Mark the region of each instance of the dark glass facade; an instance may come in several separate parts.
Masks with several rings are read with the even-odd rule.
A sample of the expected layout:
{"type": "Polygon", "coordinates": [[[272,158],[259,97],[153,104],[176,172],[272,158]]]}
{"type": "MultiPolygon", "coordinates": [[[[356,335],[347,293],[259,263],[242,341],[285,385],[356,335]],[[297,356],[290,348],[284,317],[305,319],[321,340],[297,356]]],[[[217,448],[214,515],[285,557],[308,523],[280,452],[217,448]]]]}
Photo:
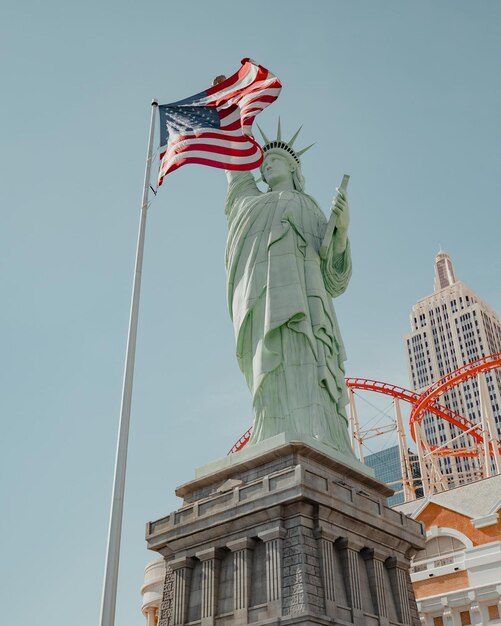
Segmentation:
{"type": "MultiPolygon", "coordinates": [[[[387,500],[390,507],[404,502],[404,497],[403,488],[401,480],[402,476],[398,446],[394,446],[384,450],[364,457],[364,463],[375,470],[375,478],[389,485],[396,493],[387,500]]],[[[409,451],[409,458],[413,474],[414,484],[418,498],[423,496],[422,486],[420,480],[415,480],[421,477],[417,455],[409,451]]]]}

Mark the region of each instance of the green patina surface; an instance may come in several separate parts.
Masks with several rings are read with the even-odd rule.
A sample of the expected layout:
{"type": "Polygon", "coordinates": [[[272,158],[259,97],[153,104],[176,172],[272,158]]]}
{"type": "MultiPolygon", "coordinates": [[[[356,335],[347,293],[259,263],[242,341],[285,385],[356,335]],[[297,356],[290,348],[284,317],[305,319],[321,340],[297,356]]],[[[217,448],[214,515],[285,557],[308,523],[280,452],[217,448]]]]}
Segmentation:
{"type": "Polygon", "coordinates": [[[346,413],[347,393],[344,381],[345,351],[331,299],[345,292],[351,275],[351,255],[347,237],[348,209],[346,194],[342,191],[334,198],[332,218],[337,222],[324,254],[320,257],[319,252],[327,227],[327,219],[315,200],[303,192],[304,182],[297,158],[276,147],[266,153],[261,170],[263,179],[270,187],[267,193],[261,193],[251,172],[227,172],[229,186],[225,208],[229,229],[226,254],[228,304],[235,331],[238,361],[253,398],[254,425],[250,446],[284,432],[288,440],[309,441],[314,440],[349,457],[354,457],[349,439],[346,413]]]}

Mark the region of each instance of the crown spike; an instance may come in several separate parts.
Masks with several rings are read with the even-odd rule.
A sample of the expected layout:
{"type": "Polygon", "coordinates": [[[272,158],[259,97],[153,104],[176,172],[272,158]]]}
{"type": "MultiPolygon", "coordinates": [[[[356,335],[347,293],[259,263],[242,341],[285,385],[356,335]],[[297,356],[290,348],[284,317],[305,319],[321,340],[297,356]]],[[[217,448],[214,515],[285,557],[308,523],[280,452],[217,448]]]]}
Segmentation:
{"type": "Polygon", "coordinates": [[[263,140],[265,143],[266,144],[270,143],[270,141],[268,137],[266,136],[264,132],[258,124],[256,123],[257,126],[262,136],[263,140]]]}
{"type": "Polygon", "coordinates": [[[290,141],[286,142],[282,140],[281,124],[281,120],[279,116],[278,121],[277,138],[270,141],[270,140],[258,124],[256,124],[265,142],[262,148],[265,154],[269,151],[274,150],[278,150],[286,154],[294,159],[294,161],[300,164],[299,156],[303,154],[312,147],[314,143],[296,152],[292,147],[299,134],[302,129],[302,124],[295,133],[290,141]]]}
{"type": "Polygon", "coordinates": [[[316,144],[314,143],[313,143],[299,151],[296,152],[296,153],[298,157],[305,153],[308,150],[316,144]]]}
{"type": "Polygon", "coordinates": [[[302,124],[293,136],[287,143],[288,143],[288,145],[292,147],[300,132],[302,128],[302,124]]]}

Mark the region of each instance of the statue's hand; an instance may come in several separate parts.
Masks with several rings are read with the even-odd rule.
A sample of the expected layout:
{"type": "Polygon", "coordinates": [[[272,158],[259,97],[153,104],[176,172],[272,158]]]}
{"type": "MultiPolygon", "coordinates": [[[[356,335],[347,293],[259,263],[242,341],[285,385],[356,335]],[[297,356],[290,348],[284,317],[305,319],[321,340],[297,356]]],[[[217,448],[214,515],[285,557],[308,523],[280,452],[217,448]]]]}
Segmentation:
{"type": "Polygon", "coordinates": [[[336,223],[333,238],[334,251],[337,253],[342,254],[346,248],[347,242],[347,234],[349,222],[349,205],[346,191],[338,190],[337,195],[334,197],[332,205],[332,211],[336,216],[336,223]]]}
{"type": "Polygon", "coordinates": [[[336,214],[337,218],[336,223],[336,230],[346,233],[348,229],[349,221],[349,207],[347,195],[346,191],[338,191],[337,195],[334,197],[332,205],[332,211],[336,214]]]}
{"type": "Polygon", "coordinates": [[[213,81],[212,85],[215,86],[225,81],[226,80],[226,76],[224,75],[219,75],[213,79],[213,81]]]}

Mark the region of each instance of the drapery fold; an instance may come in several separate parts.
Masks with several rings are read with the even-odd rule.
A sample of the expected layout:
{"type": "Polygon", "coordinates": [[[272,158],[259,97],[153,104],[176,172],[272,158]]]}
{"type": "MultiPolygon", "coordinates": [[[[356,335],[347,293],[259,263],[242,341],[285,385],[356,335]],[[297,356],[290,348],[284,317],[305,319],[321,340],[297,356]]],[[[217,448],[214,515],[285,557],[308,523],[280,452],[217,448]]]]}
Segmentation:
{"type": "Polygon", "coordinates": [[[326,259],[321,261],[318,253],[327,224],[325,216],[313,198],[298,191],[282,191],[260,192],[251,173],[229,174],[229,186],[225,208],[229,229],[226,254],[228,304],[235,331],[238,361],[253,397],[254,427],[251,442],[256,442],[282,432],[300,439],[301,434],[317,438],[326,444],[345,452],[349,446],[346,415],[347,394],[344,379],[345,352],[331,298],[344,293],[351,275],[351,258],[349,244],[342,254],[336,254],[331,244],[326,259]]]}

